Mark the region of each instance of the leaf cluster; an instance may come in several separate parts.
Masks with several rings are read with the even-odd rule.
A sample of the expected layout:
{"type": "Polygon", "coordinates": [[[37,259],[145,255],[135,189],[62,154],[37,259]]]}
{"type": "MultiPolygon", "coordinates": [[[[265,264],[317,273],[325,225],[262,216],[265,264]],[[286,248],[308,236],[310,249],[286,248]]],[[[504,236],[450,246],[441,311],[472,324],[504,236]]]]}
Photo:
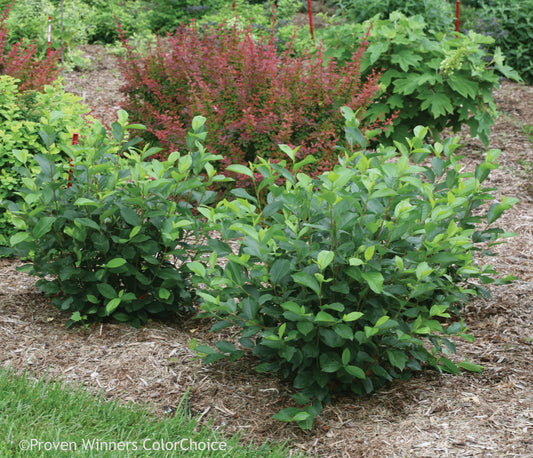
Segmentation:
{"type": "MultiPolygon", "coordinates": [[[[292,398],[301,406],[284,409],[275,418],[309,428],[333,393],[347,391],[365,394],[388,382],[409,377],[413,372],[426,368],[453,373],[481,369],[467,361],[456,364],[448,356],[455,352],[452,336],[472,340],[459,316],[461,304],[473,296],[488,294],[483,284],[508,282],[511,278],[495,280],[493,267],[477,265],[473,253],[490,254],[490,247],[509,235],[491,225],[517,200],[504,198],[498,203],[483,183],[496,164],[499,151],[491,150],[473,173],[464,172],[454,152],[458,145],[456,138],[429,147],[423,140],[429,129],[418,127],[408,143],[379,149],[375,152],[346,149],[334,169],[314,178],[303,172],[295,151],[284,145],[290,165],[263,160],[238,169],[256,182],[255,195],[236,189],[234,199],[220,202],[216,208],[199,207],[199,211],[223,238],[207,242],[213,252],[208,261],[188,264],[195,283],[207,286],[197,294],[203,299],[200,316],[217,318],[212,331],[236,325],[238,340],[218,342],[215,348],[201,344],[195,348],[209,362],[251,353],[263,361],[258,370],[278,373],[291,380],[297,392],[292,398]],[[239,252],[232,252],[228,240],[239,240],[239,252]],[[217,257],[227,258],[224,267],[216,263],[217,257]]],[[[347,143],[355,146],[362,136],[354,112],[345,107],[347,143]]]]}

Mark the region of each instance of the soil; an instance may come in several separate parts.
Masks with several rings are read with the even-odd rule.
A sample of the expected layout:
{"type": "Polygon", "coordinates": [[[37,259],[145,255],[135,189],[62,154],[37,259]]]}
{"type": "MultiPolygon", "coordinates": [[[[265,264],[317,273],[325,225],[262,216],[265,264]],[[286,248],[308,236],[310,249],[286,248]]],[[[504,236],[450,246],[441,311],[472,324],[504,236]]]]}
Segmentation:
{"type": "MultiPolygon", "coordinates": [[[[519,198],[519,202],[501,218],[499,226],[518,235],[496,249],[497,256],[488,260],[502,275],[513,274],[519,279],[511,285],[490,288],[493,298],[475,300],[464,310],[464,319],[475,339],[473,343],[457,341],[457,357],[485,366],[482,373],[463,373],[458,376],[426,371],[408,381],[397,382],[366,397],[340,396],[327,406],[311,432],[273,420],[272,415],[284,407],[292,406],[290,384],[273,376],[260,375],[254,371],[255,360],[245,359],[232,363],[203,366],[189,348],[189,341],[214,342],[216,337],[209,333],[210,322],[193,320],[182,323],[152,323],[138,330],[119,324],[98,324],[85,328],[64,328],[66,316],[54,308],[34,287],[35,279],[16,271],[19,261],[0,259],[0,365],[13,367],[19,373],[30,371],[34,377],[55,377],[102,391],[107,398],[153,405],[157,415],[172,415],[187,390],[190,413],[230,434],[240,431],[243,441],[255,443],[289,441],[290,453],[334,457],[533,456],[533,197],[531,171],[523,164],[533,160],[533,146],[523,131],[523,125],[533,125],[533,87],[504,81],[494,95],[500,111],[490,138],[490,148],[501,148],[500,168],[491,173],[488,185],[497,189],[496,194],[519,198]]],[[[92,62],[88,70],[63,75],[68,90],[80,95],[93,110],[93,115],[107,123],[112,121],[120,104],[120,76],[115,58],[99,47],[88,46],[83,49],[92,62]]],[[[472,170],[486,150],[464,130],[460,133],[464,166],[472,170]]]]}

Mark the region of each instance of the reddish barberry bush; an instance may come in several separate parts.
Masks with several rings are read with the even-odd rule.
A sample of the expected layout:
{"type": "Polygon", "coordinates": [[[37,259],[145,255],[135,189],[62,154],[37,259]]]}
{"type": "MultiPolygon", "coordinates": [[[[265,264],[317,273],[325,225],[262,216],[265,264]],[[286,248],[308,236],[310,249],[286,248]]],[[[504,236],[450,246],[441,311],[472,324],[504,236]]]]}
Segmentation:
{"type": "Polygon", "coordinates": [[[12,4],[8,4],[0,19],[0,75],[10,75],[20,81],[19,91],[32,90],[42,90],[44,86],[52,83],[58,75],[60,70],[59,61],[59,51],[53,51],[43,59],[38,56],[37,47],[35,44],[26,44],[21,41],[10,46],[7,42],[7,38],[8,30],[5,23],[12,4]]]}
{"type": "MultiPolygon", "coordinates": [[[[361,126],[364,131],[388,124],[382,121],[369,125],[364,122],[365,111],[378,92],[378,73],[372,73],[365,81],[361,77],[361,59],[369,43],[364,40],[347,65],[341,69],[333,62],[326,62],[321,50],[315,55],[295,56],[290,47],[279,54],[273,40],[254,40],[249,31],[241,31],[235,28],[199,28],[191,26],[178,29],[175,34],[161,40],[148,53],[138,54],[123,40],[127,53],[122,66],[126,84],[121,88],[126,97],[125,108],[136,121],[146,125],[152,141],[157,139],[167,152],[184,148],[188,126],[195,115],[204,115],[209,121],[209,138],[208,149],[223,156],[222,166],[233,164],[245,164],[258,156],[274,159],[282,158],[278,143],[300,148],[296,154],[301,159],[311,154],[319,159],[316,173],[330,168],[336,161],[335,147],[344,137],[344,123],[339,107],[346,105],[353,109],[363,121],[361,126]]],[[[241,185],[246,185],[246,180],[240,180],[241,185]]]]}

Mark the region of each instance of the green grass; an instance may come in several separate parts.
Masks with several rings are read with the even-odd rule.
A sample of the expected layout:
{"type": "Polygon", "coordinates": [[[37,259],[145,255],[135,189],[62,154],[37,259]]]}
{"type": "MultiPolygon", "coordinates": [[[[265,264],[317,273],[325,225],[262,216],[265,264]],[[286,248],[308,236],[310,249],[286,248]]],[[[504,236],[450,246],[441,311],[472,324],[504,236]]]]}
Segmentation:
{"type": "Polygon", "coordinates": [[[200,425],[188,415],[183,401],[173,418],[157,418],[147,407],[132,407],[104,400],[101,396],[94,396],[86,389],[43,379],[36,382],[24,376],[19,376],[6,369],[0,369],[0,457],[60,457],[65,456],[100,457],[172,457],[184,455],[198,457],[230,457],[287,456],[287,450],[265,444],[254,447],[240,444],[237,435],[227,439],[222,432],[200,425]],[[212,448],[204,451],[194,450],[203,446],[212,448]],[[222,449],[226,443],[225,450],[211,450],[215,447],[222,449]]]}
{"type": "Polygon", "coordinates": [[[533,125],[527,125],[527,124],[523,126],[523,130],[524,134],[528,137],[529,141],[533,144],[533,125]]]}

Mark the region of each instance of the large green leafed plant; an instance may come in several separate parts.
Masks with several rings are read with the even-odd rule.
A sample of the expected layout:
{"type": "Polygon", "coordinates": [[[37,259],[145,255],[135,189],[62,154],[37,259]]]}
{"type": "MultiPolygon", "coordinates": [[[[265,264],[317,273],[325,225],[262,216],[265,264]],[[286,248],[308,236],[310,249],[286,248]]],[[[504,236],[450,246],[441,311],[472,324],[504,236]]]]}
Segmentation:
{"type": "MultiPolygon", "coordinates": [[[[504,198],[498,203],[482,183],[496,166],[497,150],[491,150],[473,173],[462,172],[458,157],[454,153],[459,141],[453,138],[430,147],[422,142],[428,128],[418,127],[408,146],[380,148],[377,152],[347,151],[333,170],[315,178],[301,172],[296,152],[284,145],[292,166],[261,161],[246,167],[241,165],[230,167],[254,180],[255,194],[235,189],[236,199],[222,202],[215,208],[203,207],[198,210],[220,231],[222,239],[208,242],[213,251],[208,262],[189,263],[195,281],[208,287],[197,293],[203,298],[202,316],[217,318],[213,331],[237,325],[239,341],[220,341],[215,348],[205,345],[195,346],[208,363],[227,357],[234,360],[249,351],[263,361],[257,370],[277,372],[291,380],[298,393],[292,397],[301,406],[284,409],[275,416],[282,421],[295,421],[307,429],[334,392],[349,391],[363,395],[394,379],[402,379],[426,367],[453,373],[481,369],[468,361],[454,363],[448,356],[455,351],[453,336],[471,340],[460,317],[460,305],[471,297],[488,293],[482,285],[495,282],[494,268],[476,264],[474,253],[490,254],[490,247],[508,234],[492,225],[516,200],[504,198]],[[233,239],[241,241],[238,253],[233,253],[226,241],[233,239]],[[216,264],[217,256],[228,259],[224,266],[216,264]]],[[[353,112],[345,107],[347,141],[352,145],[363,139],[353,112]]],[[[512,278],[496,280],[503,284],[512,278]]]]}
{"type": "Polygon", "coordinates": [[[370,27],[369,44],[362,63],[363,75],[383,68],[383,73],[380,79],[382,90],[381,98],[366,111],[370,118],[376,118],[384,113],[388,115],[398,111],[392,127],[383,135],[381,141],[391,140],[404,141],[417,125],[428,126],[436,139],[446,127],[458,132],[462,125],[468,125],[472,136],[479,137],[487,147],[490,128],[496,115],[496,106],[492,94],[499,86],[500,75],[519,80],[519,75],[504,63],[504,58],[498,48],[491,56],[482,47],[494,42],[493,38],[471,32],[467,35],[456,33],[430,33],[426,23],[421,16],[407,17],[399,12],[393,12],[387,20],[374,19],[360,24],[333,26],[321,32],[321,38],[329,56],[343,63],[354,51],[354,46],[370,27]]]}

